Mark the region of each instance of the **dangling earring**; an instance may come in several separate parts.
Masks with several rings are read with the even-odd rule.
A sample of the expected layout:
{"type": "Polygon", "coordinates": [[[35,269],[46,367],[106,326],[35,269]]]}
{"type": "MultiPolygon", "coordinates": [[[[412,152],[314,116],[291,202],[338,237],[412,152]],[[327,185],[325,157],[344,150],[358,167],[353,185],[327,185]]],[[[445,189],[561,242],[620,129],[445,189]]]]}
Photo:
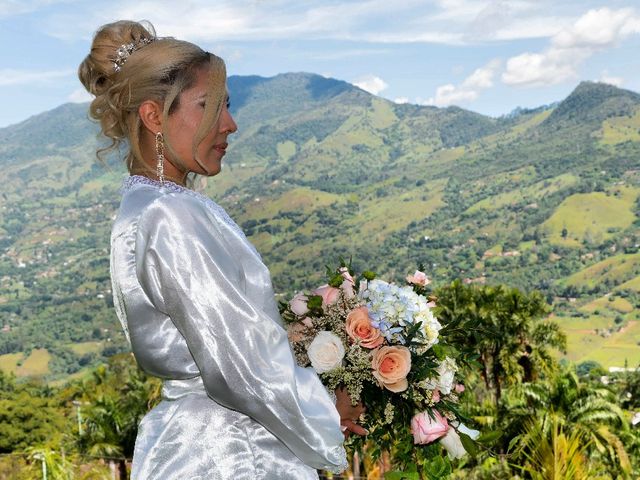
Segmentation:
{"type": "Polygon", "coordinates": [[[157,132],[155,136],[155,145],[157,160],[157,164],[156,171],[159,182],[163,185],[164,183],[164,159],[165,161],[164,153],[164,149],[163,136],[162,132],[157,132]]]}

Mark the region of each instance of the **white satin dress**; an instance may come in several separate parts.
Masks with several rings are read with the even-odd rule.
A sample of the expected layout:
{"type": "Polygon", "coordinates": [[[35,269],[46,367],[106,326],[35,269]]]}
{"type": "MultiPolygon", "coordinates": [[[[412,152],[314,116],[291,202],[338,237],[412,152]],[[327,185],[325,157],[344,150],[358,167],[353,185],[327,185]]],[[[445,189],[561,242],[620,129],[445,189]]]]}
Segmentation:
{"type": "Polygon", "coordinates": [[[161,183],[136,175],[126,179],[120,208],[111,233],[111,272],[115,307],[141,369],[164,379],[163,400],[141,422],[136,442],[132,471],[133,480],[254,480],[258,479],[295,480],[318,479],[316,468],[340,473],[347,467],[339,416],[332,400],[313,370],[297,367],[280,319],[269,273],[257,252],[226,212],[209,198],[169,182],[161,183]]]}

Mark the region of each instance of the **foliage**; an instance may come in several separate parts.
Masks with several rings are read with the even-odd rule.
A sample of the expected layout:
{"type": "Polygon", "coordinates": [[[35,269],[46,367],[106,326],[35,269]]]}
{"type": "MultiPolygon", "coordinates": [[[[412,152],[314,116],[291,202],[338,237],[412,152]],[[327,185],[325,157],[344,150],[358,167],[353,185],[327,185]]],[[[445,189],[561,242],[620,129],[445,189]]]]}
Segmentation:
{"type": "Polygon", "coordinates": [[[0,371],[0,453],[7,453],[19,450],[24,450],[34,445],[53,445],[60,441],[69,423],[65,415],[60,413],[60,399],[50,398],[51,388],[38,382],[16,383],[15,378],[0,371]]]}
{"type": "Polygon", "coordinates": [[[443,287],[436,292],[440,307],[439,316],[447,326],[454,343],[473,345],[479,355],[478,361],[481,366],[481,374],[487,389],[494,392],[495,403],[499,404],[504,387],[535,380],[541,373],[553,371],[554,362],[550,348],[564,349],[567,340],[557,324],[544,318],[549,309],[543,297],[537,292],[526,294],[516,289],[503,286],[465,286],[459,281],[454,281],[450,286],[443,287]]]}
{"type": "Polygon", "coordinates": [[[581,431],[568,429],[552,415],[543,420],[542,425],[537,422],[533,422],[528,425],[520,438],[517,453],[525,458],[525,464],[516,467],[528,475],[533,480],[580,480],[592,477],[589,466],[588,457],[589,441],[584,439],[581,431]]]}

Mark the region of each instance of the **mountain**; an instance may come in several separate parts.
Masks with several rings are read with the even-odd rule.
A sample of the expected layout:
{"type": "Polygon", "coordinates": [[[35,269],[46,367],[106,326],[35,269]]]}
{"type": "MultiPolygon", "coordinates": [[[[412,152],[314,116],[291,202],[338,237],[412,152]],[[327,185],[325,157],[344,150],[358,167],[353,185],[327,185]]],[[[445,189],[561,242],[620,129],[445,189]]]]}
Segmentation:
{"type": "MultiPolygon", "coordinates": [[[[535,288],[545,293],[570,340],[569,359],[579,361],[589,357],[608,365],[639,362],[640,325],[634,308],[640,305],[639,203],[640,187],[640,95],[604,84],[582,83],[564,101],[496,119],[455,107],[443,108],[391,103],[341,81],[305,73],[291,73],[271,77],[229,77],[231,110],[240,128],[232,140],[221,175],[197,184],[229,211],[260,250],[272,272],[276,289],[284,294],[320,283],[325,265],[352,256],[357,268],[369,268],[398,281],[422,263],[438,285],[459,277],[469,282],[506,283],[527,290],[535,288]]],[[[0,365],[19,374],[68,375],[126,347],[111,305],[108,269],[109,229],[119,201],[118,187],[127,173],[115,154],[103,165],[95,158],[97,126],[87,119],[87,105],[67,104],[0,131],[0,328],[0,365]]]]}
{"type": "Polygon", "coordinates": [[[611,117],[620,117],[634,114],[640,101],[640,94],[628,90],[624,90],[605,83],[582,82],[568,97],[559,104],[542,125],[549,128],[557,128],[568,125],[589,125],[595,122],[601,122],[611,117]]]}

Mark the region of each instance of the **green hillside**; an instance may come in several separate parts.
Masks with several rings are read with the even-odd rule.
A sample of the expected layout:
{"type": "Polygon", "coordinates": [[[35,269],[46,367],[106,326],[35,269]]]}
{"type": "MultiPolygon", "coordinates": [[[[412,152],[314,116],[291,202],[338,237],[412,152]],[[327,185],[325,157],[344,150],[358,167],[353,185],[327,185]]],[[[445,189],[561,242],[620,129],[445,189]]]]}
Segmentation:
{"type": "MultiPolygon", "coordinates": [[[[603,84],[585,82],[555,107],[519,111],[515,116],[493,119],[455,107],[445,109],[394,103],[371,95],[347,83],[310,74],[283,74],[272,78],[230,77],[231,108],[240,129],[232,140],[222,174],[205,182],[205,191],[229,211],[260,250],[272,272],[277,292],[287,294],[318,282],[326,264],[353,254],[355,266],[375,269],[384,276],[398,280],[423,262],[439,285],[459,277],[469,282],[504,283],[526,290],[539,289],[554,306],[554,315],[570,334],[570,360],[598,359],[606,366],[640,362],[635,309],[640,303],[639,243],[640,142],[636,136],[640,114],[640,95],[603,84]]],[[[116,157],[103,166],[95,159],[96,127],[86,119],[86,105],[66,105],[0,131],[0,178],[4,186],[0,201],[0,336],[0,363],[12,371],[47,360],[46,370],[36,372],[53,376],[71,374],[127,348],[112,309],[108,269],[109,229],[119,201],[118,188],[126,173],[116,157]]]]}

